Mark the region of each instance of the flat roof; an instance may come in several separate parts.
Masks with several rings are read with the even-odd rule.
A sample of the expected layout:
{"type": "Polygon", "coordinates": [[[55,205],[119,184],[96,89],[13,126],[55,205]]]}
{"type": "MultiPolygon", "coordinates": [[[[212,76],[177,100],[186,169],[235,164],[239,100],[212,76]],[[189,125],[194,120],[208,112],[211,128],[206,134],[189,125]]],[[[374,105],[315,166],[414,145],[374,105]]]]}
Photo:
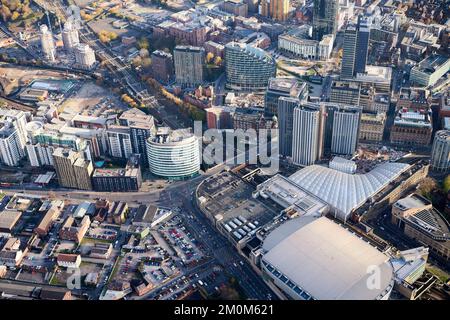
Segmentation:
{"type": "Polygon", "coordinates": [[[263,250],[267,252],[263,257],[263,261],[267,262],[278,271],[315,299],[320,300],[365,300],[378,299],[386,295],[393,284],[393,269],[387,256],[340,225],[325,217],[318,218],[308,217],[300,217],[286,222],[269,234],[263,244],[263,250]],[[368,288],[367,284],[372,274],[372,267],[377,267],[380,273],[380,285],[375,288],[368,288]]]}

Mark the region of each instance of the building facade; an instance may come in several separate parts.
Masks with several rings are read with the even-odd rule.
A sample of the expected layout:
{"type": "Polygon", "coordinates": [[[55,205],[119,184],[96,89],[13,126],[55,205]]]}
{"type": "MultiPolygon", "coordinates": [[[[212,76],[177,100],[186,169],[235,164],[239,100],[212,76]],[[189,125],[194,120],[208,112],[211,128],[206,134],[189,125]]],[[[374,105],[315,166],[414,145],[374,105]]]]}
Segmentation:
{"type": "Polygon", "coordinates": [[[254,91],[262,91],[266,89],[270,78],[275,76],[276,72],[276,64],[274,58],[262,49],[252,47],[246,44],[235,42],[230,42],[225,47],[225,57],[226,87],[231,90],[254,91]]]}
{"type": "Polygon", "coordinates": [[[183,87],[195,87],[202,84],[204,80],[204,72],[205,52],[204,48],[199,47],[185,46],[177,46],[174,50],[174,59],[176,82],[183,87]]]}
{"type": "Polygon", "coordinates": [[[294,109],[293,124],[292,160],[295,164],[307,166],[313,164],[322,157],[323,149],[324,127],[322,107],[317,104],[305,104],[294,109]]]}
{"type": "Polygon", "coordinates": [[[314,0],[313,17],[313,38],[319,41],[324,37],[322,36],[330,34],[335,35],[337,31],[339,0],[314,0]]]}
{"type": "Polygon", "coordinates": [[[450,130],[441,130],[436,132],[434,139],[433,144],[431,155],[431,160],[430,164],[432,169],[438,171],[447,172],[450,166],[450,130]]]}

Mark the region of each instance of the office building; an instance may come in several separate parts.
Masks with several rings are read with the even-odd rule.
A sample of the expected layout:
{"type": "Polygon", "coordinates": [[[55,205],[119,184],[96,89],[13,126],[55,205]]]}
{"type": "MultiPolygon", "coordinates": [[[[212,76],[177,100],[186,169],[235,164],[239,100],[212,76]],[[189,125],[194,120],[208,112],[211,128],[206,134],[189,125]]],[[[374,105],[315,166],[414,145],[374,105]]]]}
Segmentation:
{"type": "Polygon", "coordinates": [[[111,192],[138,192],[142,183],[142,179],[139,156],[137,155],[132,155],[129,160],[125,168],[113,169],[95,169],[92,178],[92,183],[94,191],[111,192]]]}
{"type": "Polygon", "coordinates": [[[426,58],[419,63],[411,69],[410,77],[410,81],[415,84],[426,87],[432,86],[438,82],[450,69],[450,60],[447,56],[435,54],[432,54],[426,58]]]}
{"type": "Polygon", "coordinates": [[[269,14],[272,19],[279,21],[286,21],[288,17],[289,12],[290,2],[289,0],[271,0],[269,3],[269,14]]]}
{"type": "Polygon", "coordinates": [[[158,176],[170,179],[183,179],[196,175],[200,169],[200,146],[198,138],[187,129],[172,130],[166,127],[157,129],[159,130],[147,140],[147,151],[150,171],[154,174],[158,176]]]}
{"type": "Polygon", "coordinates": [[[314,0],[313,17],[313,38],[318,41],[322,40],[323,36],[330,34],[335,36],[337,31],[338,16],[339,0],[314,0]]]}
{"type": "Polygon", "coordinates": [[[280,97],[278,100],[278,117],[279,139],[279,151],[280,155],[287,157],[292,157],[293,128],[293,120],[294,110],[300,103],[298,99],[287,97],[280,97]]]}
{"type": "Polygon", "coordinates": [[[423,109],[428,109],[430,106],[430,98],[429,91],[423,88],[401,87],[399,95],[397,101],[396,108],[397,110],[405,108],[417,111],[423,109]]]}
{"type": "Polygon", "coordinates": [[[447,221],[443,219],[441,213],[437,211],[429,200],[417,194],[412,194],[405,198],[399,200],[393,205],[392,210],[391,222],[404,232],[405,235],[429,247],[432,252],[438,255],[448,262],[450,259],[450,227],[447,221]]]}
{"type": "Polygon", "coordinates": [[[344,109],[342,110],[334,111],[333,128],[332,134],[331,149],[332,154],[347,155],[352,155],[355,153],[358,141],[359,130],[359,126],[361,114],[360,110],[355,108],[356,109],[348,110],[344,109]]]}
{"type": "Polygon", "coordinates": [[[353,78],[355,71],[354,73],[355,60],[357,59],[356,54],[356,48],[357,38],[358,34],[356,25],[351,24],[346,27],[344,34],[343,47],[343,54],[341,64],[341,69],[340,78],[350,80],[353,78]]]}
{"type": "Polygon", "coordinates": [[[255,91],[261,91],[266,90],[269,79],[275,76],[276,72],[276,64],[274,58],[262,49],[253,47],[244,43],[230,42],[225,47],[225,55],[226,87],[232,90],[255,91]]]}
{"type": "Polygon", "coordinates": [[[367,61],[369,44],[370,32],[370,23],[369,19],[361,16],[358,16],[358,23],[357,27],[358,31],[356,46],[355,55],[356,57],[354,67],[354,73],[356,74],[365,72],[367,61]]]}
{"type": "Polygon", "coordinates": [[[174,72],[173,58],[171,54],[160,50],[155,50],[157,51],[152,52],[151,59],[151,64],[152,76],[158,81],[164,84],[171,82],[173,80],[174,72]]]}
{"type": "Polygon", "coordinates": [[[298,100],[299,102],[307,100],[308,92],[307,83],[301,82],[294,78],[285,78],[281,77],[279,78],[270,78],[268,84],[267,89],[265,93],[265,102],[264,110],[266,116],[278,116],[278,101],[280,97],[289,97],[298,100]]]}
{"type": "Polygon", "coordinates": [[[450,130],[441,130],[436,132],[434,139],[433,144],[431,155],[431,159],[430,164],[432,169],[438,171],[447,172],[450,167],[450,130]]]}
{"type": "Polygon", "coordinates": [[[96,64],[96,60],[94,51],[89,45],[85,44],[78,44],[74,49],[76,63],[79,68],[88,70],[92,69],[95,65],[96,64]]]}
{"type": "Polygon", "coordinates": [[[51,62],[54,62],[56,57],[56,50],[52,32],[48,29],[47,25],[44,24],[40,26],[41,35],[41,47],[43,55],[45,59],[51,62]]]}
{"type": "Polygon", "coordinates": [[[59,185],[63,187],[88,190],[92,190],[91,177],[93,170],[93,166],[91,161],[88,161],[83,158],[81,153],[69,149],[57,148],[53,154],[53,160],[54,166],[58,179],[59,185]]]}
{"type": "Polygon", "coordinates": [[[176,46],[174,50],[174,59],[176,82],[183,87],[195,87],[202,84],[204,80],[204,72],[205,52],[204,48],[199,47],[185,46],[176,46]]]}
{"type": "Polygon", "coordinates": [[[362,113],[361,118],[359,136],[359,141],[371,141],[382,142],[383,138],[384,131],[386,119],[386,113],[379,113],[375,114],[371,113],[362,113]]]}
{"type": "Polygon", "coordinates": [[[398,112],[394,120],[394,124],[391,128],[390,141],[391,143],[405,145],[427,145],[430,143],[432,132],[431,109],[420,110],[420,111],[405,109],[398,110],[398,112]]]}
{"type": "Polygon", "coordinates": [[[315,60],[326,60],[330,58],[333,49],[334,37],[332,34],[324,35],[320,41],[312,38],[312,26],[302,25],[283,34],[278,37],[278,49],[288,56],[292,56],[297,58],[301,58],[315,60]]]}
{"type": "Polygon", "coordinates": [[[352,82],[348,81],[333,81],[331,87],[330,102],[335,103],[347,104],[351,105],[360,106],[360,92],[361,88],[359,83],[352,82]]]}
{"type": "Polygon", "coordinates": [[[324,120],[322,109],[320,105],[314,104],[304,104],[294,109],[293,124],[292,153],[292,159],[295,164],[307,166],[308,165],[312,165],[322,157],[323,150],[324,120]]]}
{"type": "Polygon", "coordinates": [[[62,32],[62,38],[65,50],[67,51],[71,51],[72,50],[80,44],[79,35],[75,25],[72,20],[68,20],[64,25],[64,28],[62,32]]]}
{"type": "Polygon", "coordinates": [[[352,155],[356,150],[359,132],[359,126],[361,114],[361,109],[356,106],[327,103],[325,105],[325,125],[324,148],[324,154],[328,156],[333,154],[344,155],[352,155]]]}
{"type": "Polygon", "coordinates": [[[218,7],[225,12],[230,13],[236,16],[238,16],[247,17],[248,13],[248,5],[241,0],[226,0],[218,7]]]}
{"type": "Polygon", "coordinates": [[[351,79],[359,73],[365,73],[366,68],[370,33],[370,28],[368,20],[359,16],[357,25],[352,24],[347,27],[344,34],[343,51],[341,70],[341,79],[351,79]]]}

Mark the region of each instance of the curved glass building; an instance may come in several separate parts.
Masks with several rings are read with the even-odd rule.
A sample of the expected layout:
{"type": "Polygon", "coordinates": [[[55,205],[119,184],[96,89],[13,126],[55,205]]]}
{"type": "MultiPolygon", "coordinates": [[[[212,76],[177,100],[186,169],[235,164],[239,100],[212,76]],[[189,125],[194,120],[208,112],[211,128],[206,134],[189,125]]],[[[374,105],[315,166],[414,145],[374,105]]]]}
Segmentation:
{"type": "Polygon", "coordinates": [[[230,42],[225,47],[225,55],[227,88],[232,90],[253,91],[262,91],[266,90],[270,78],[276,76],[276,63],[274,58],[262,49],[253,47],[247,44],[235,42],[230,42]]]}
{"type": "Polygon", "coordinates": [[[200,169],[200,147],[198,138],[187,129],[181,129],[172,131],[168,128],[159,128],[157,133],[147,139],[147,152],[150,171],[155,175],[173,180],[185,179],[196,175],[200,169]]]}

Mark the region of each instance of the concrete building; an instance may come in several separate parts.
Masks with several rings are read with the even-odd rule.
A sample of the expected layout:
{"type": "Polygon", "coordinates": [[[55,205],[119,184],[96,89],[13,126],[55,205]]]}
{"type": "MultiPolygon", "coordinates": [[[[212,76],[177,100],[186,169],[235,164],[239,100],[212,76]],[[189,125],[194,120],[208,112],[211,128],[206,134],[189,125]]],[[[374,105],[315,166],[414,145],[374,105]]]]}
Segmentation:
{"type": "Polygon", "coordinates": [[[254,91],[262,91],[266,90],[270,78],[275,76],[276,72],[276,64],[274,58],[262,49],[256,48],[249,45],[237,42],[230,42],[225,47],[225,55],[226,87],[231,90],[254,91]]]}
{"type": "Polygon", "coordinates": [[[165,127],[159,128],[155,135],[150,137],[147,141],[147,151],[149,162],[149,167],[151,172],[156,175],[170,179],[183,179],[196,175],[200,169],[200,147],[198,138],[187,129],[172,130],[165,127]]]}
{"type": "Polygon", "coordinates": [[[308,96],[308,91],[307,84],[301,82],[294,78],[278,78],[270,78],[268,84],[267,89],[265,93],[264,103],[265,103],[264,107],[265,115],[268,116],[278,116],[278,102],[280,97],[287,97],[295,99],[300,102],[302,101],[306,101],[308,96]]]}
{"type": "Polygon", "coordinates": [[[55,169],[60,186],[71,188],[88,190],[92,190],[91,177],[93,170],[92,162],[85,160],[80,152],[76,152],[72,150],[60,148],[57,148],[52,155],[55,169]]]}
{"type": "Polygon", "coordinates": [[[384,131],[386,119],[386,114],[384,113],[370,114],[372,113],[362,113],[361,118],[359,136],[359,141],[371,141],[382,142],[383,138],[384,131]]]}
{"type": "Polygon", "coordinates": [[[430,165],[433,170],[447,172],[450,167],[450,130],[441,130],[436,132],[433,143],[433,148],[432,148],[430,165]]]}
{"type": "Polygon", "coordinates": [[[248,5],[241,0],[226,0],[218,7],[225,12],[230,13],[236,16],[238,16],[247,17],[248,13],[248,5]]]}
{"type": "Polygon", "coordinates": [[[334,111],[333,120],[333,124],[331,144],[331,154],[348,155],[353,155],[356,150],[358,140],[360,119],[361,117],[361,111],[357,108],[350,109],[342,109],[334,111]]]}
{"type": "Polygon", "coordinates": [[[64,28],[62,32],[62,38],[65,50],[67,51],[71,51],[72,50],[80,44],[79,35],[75,25],[72,20],[68,20],[64,25],[64,28]]]}
{"type": "Polygon", "coordinates": [[[280,97],[278,100],[278,117],[279,139],[279,151],[280,155],[287,157],[291,157],[292,155],[293,131],[294,115],[294,110],[300,103],[298,99],[287,97],[280,97]]]}
{"type": "Polygon", "coordinates": [[[442,55],[432,54],[411,69],[410,78],[411,82],[425,87],[432,86],[447,73],[450,69],[450,58],[442,55]]]}
{"type": "Polygon", "coordinates": [[[43,55],[45,59],[51,62],[54,62],[56,57],[56,50],[52,32],[48,29],[47,25],[44,24],[40,26],[40,30],[41,34],[40,36],[41,44],[41,48],[43,55]]]}
{"type": "Polygon", "coordinates": [[[185,46],[176,46],[174,50],[174,59],[176,82],[183,87],[195,87],[202,84],[204,80],[204,74],[205,52],[204,48],[199,47],[185,46]]]}
{"type": "Polygon", "coordinates": [[[294,109],[293,123],[292,159],[295,164],[307,166],[313,164],[322,157],[323,151],[324,125],[323,108],[316,104],[304,104],[294,109]]]}
{"type": "Polygon", "coordinates": [[[82,69],[91,70],[96,64],[95,52],[94,51],[89,45],[85,44],[78,44],[74,49],[76,64],[82,69]]]}
{"type": "Polygon", "coordinates": [[[337,30],[338,16],[339,0],[314,0],[313,17],[313,38],[318,41],[322,40],[323,36],[330,34],[335,36],[337,30]]]}
{"type": "Polygon", "coordinates": [[[427,145],[430,143],[432,132],[431,110],[429,109],[419,111],[404,109],[398,110],[398,113],[394,120],[394,124],[391,128],[390,139],[391,143],[407,145],[427,145]]]}
{"type": "Polygon", "coordinates": [[[289,0],[271,0],[269,3],[269,14],[272,19],[279,21],[286,21],[288,17],[289,12],[290,2],[289,0]]]}
{"type": "Polygon", "coordinates": [[[21,111],[15,110],[0,109],[0,161],[7,166],[18,166],[20,161],[25,155],[25,146],[27,141],[26,126],[27,121],[25,113],[21,111]]]}
{"type": "Polygon", "coordinates": [[[413,194],[405,198],[399,200],[392,206],[392,223],[402,230],[408,237],[412,238],[429,247],[431,251],[440,256],[448,262],[450,259],[450,227],[448,223],[432,205],[430,201],[417,194],[413,194]]]}
{"type": "Polygon", "coordinates": [[[360,93],[361,87],[359,83],[352,82],[348,81],[336,81],[338,80],[332,82],[330,100],[330,102],[335,103],[339,103],[352,105],[359,106],[360,104],[360,93]]]}
{"type": "Polygon", "coordinates": [[[174,64],[172,55],[163,51],[159,50],[154,50],[156,51],[152,52],[151,59],[152,63],[151,64],[152,76],[158,81],[164,84],[166,84],[172,81],[174,76],[174,64]]]}
{"type": "Polygon", "coordinates": [[[324,35],[320,41],[312,38],[312,26],[304,25],[297,28],[295,28],[283,34],[278,37],[278,49],[287,55],[291,55],[297,58],[301,58],[315,60],[326,60],[330,58],[332,52],[334,39],[334,35],[324,35]]]}
{"type": "Polygon", "coordinates": [[[137,192],[141,186],[142,182],[142,176],[140,166],[140,161],[138,156],[131,156],[126,167],[118,169],[95,169],[92,178],[92,183],[94,191],[111,192],[137,192]]]}

